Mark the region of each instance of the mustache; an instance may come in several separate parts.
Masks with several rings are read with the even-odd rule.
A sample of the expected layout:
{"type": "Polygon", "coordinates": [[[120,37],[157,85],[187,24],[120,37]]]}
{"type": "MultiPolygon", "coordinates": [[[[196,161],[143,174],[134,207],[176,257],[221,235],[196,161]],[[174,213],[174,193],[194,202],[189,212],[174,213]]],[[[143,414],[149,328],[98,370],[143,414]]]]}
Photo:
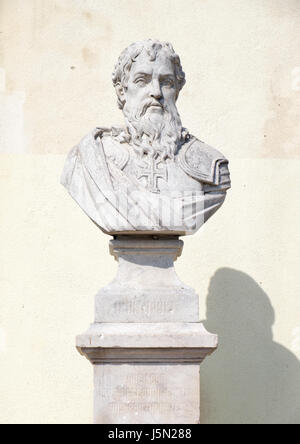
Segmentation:
{"type": "Polygon", "coordinates": [[[176,103],[163,102],[163,104],[154,98],[148,97],[133,110],[125,105],[123,111],[126,122],[127,130],[129,134],[135,150],[138,155],[142,156],[146,153],[152,155],[159,153],[163,159],[169,158],[173,158],[177,149],[178,143],[182,137],[182,127],[181,120],[176,107],[176,103]],[[164,111],[160,113],[160,117],[153,119],[152,113],[146,113],[147,109],[152,105],[161,107],[164,111]]]}
{"type": "Polygon", "coordinates": [[[164,110],[165,110],[165,107],[158,101],[154,99],[148,99],[141,105],[139,110],[138,113],[139,117],[141,117],[146,114],[147,109],[151,106],[155,106],[160,107],[164,110]]]}

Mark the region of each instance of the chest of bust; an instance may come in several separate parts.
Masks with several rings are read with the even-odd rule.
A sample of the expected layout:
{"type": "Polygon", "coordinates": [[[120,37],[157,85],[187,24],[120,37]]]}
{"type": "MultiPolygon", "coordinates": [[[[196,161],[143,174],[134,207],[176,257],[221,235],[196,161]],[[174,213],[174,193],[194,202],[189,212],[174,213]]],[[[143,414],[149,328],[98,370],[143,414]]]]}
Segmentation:
{"type": "Polygon", "coordinates": [[[156,158],[145,156],[141,159],[137,155],[131,154],[128,162],[123,171],[127,176],[137,180],[140,185],[152,192],[157,193],[172,194],[172,196],[181,195],[185,192],[198,191],[196,192],[202,191],[203,187],[202,183],[194,179],[186,174],[179,165],[176,159],[172,160],[171,159],[163,160],[156,158]]]}
{"type": "Polygon", "coordinates": [[[176,157],[173,159],[162,160],[159,156],[153,157],[149,155],[141,156],[134,150],[132,146],[126,143],[122,144],[118,143],[112,137],[104,137],[103,144],[108,163],[112,162],[125,173],[127,177],[144,188],[154,193],[170,194],[174,197],[181,195],[186,192],[196,191],[198,192],[203,190],[203,184],[190,176],[180,167],[176,157]]]}

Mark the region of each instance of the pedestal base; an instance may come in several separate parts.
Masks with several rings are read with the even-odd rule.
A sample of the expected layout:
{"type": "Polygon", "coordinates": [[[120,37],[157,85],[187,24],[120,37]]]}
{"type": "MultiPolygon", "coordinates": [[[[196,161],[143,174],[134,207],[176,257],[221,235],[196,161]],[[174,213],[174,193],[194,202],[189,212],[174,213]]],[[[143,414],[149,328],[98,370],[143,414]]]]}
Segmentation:
{"type": "Polygon", "coordinates": [[[96,295],[95,314],[95,321],[86,333],[77,337],[76,347],[94,366],[95,408],[95,423],[116,424],[120,423],[127,424],[151,423],[158,424],[191,424],[200,422],[200,365],[203,359],[217,348],[217,336],[207,332],[202,324],[198,322],[199,302],[195,291],[180,281],[174,269],[174,261],[181,255],[183,244],[176,236],[159,237],[153,236],[119,236],[110,242],[110,252],[119,262],[118,272],[114,280],[96,295]]]}
{"type": "Polygon", "coordinates": [[[94,420],[96,424],[196,424],[200,422],[200,364],[194,364],[141,364],[101,365],[94,366],[94,382],[95,390],[94,411],[95,416],[94,420]]]}
{"type": "Polygon", "coordinates": [[[205,357],[213,352],[217,346],[217,336],[207,332],[201,323],[102,323],[97,323],[92,325],[86,333],[77,337],[77,347],[80,353],[88,358],[94,366],[95,423],[151,424],[184,424],[200,423],[200,364],[205,357]]]}

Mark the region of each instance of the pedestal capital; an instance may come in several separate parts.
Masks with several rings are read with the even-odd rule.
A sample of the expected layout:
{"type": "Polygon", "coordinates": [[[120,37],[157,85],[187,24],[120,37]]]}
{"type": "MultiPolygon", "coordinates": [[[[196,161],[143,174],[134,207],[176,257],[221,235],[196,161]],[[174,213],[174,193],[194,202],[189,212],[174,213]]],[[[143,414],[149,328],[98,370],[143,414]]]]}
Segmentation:
{"type": "Polygon", "coordinates": [[[173,262],[180,256],[181,256],[184,243],[178,239],[178,236],[128,236],[122,235],[124,236],[117,236],[112,240],[110,241],[109,246],[110,254],[115,257],[116,260],[123,256],[138,256],[142,257],[157,256],[161,255],[165,257],[170,256],[173,262]]]}
{"type": "Polygon", "coordinates": [[[88,331],[83,334],[78,336],[76,340],[76,346],[79,352],[89,360],[92,364],[117,363],[128,363],[132,364],[141,363],[161,363],[199,364],[217,348],[218,336],[207,332],[202,323],[96,323],[91,325],[88,331]]]}

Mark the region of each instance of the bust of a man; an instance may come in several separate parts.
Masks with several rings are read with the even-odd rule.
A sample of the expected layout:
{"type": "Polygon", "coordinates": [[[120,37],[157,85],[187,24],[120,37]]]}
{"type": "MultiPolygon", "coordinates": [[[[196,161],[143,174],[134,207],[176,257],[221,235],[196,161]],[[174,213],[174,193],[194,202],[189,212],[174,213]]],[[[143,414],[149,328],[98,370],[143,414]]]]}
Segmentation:
{"type": "Polygon", "coordinates": [[[97,127],[89,134],[72,150],[67,160],[61,181],[72,196],[86,213],[104,232],[112,235],[123,234],[166,234],[177,235],[192,234],[215,213],[225,200],[226,191],[231,187],[227,160],[221,153],[191,135],[182,125],[175,103],[185,82],[185,77],[180,60],[170,44],[151,39],[132,44],[121,53],[113,73],[113,82],[118,98],[118,105],[124,115],[126,125],[122,128],[107,128],[97,127]]]}

